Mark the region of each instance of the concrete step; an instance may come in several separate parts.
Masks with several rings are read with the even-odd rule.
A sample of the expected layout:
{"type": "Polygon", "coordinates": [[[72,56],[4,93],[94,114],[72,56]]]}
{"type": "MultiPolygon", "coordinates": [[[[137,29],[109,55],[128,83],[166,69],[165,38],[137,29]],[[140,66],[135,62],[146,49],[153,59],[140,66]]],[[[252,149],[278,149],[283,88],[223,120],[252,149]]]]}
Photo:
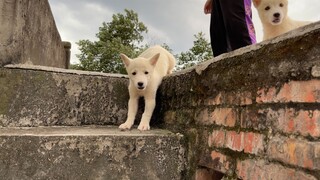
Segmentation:
{"type": "Polygon", "coordinates": [[[182,146],[183,136],[166,130],[157,129],[145,132],[141,132],[137,130],[125,131],[120,131],[117,127],[107,126],[66,127],[60,126],[58,127],[6,127],[0,128],[0,177],[7,179],[20,179],[29,180],[40,179],[53,180],[60,179],[95,180],[99,179],[118,180],[141,180],[145,179],[160,180],[167,180],[182,179],[183,172],[185,165],[184,156],[186,151],[182,146]]]}
{"type": "Polygon", "coordinates": [[[39,66],[16,64],[18,65],[8,65],[0,69],[0,127],[16,127],[57,126],[100,125],[118,125],[126,121],[128,98],[129,98],[128,89],[128,80],[125,75],[119,75],[102,73],[71,70],[39,66]]]}

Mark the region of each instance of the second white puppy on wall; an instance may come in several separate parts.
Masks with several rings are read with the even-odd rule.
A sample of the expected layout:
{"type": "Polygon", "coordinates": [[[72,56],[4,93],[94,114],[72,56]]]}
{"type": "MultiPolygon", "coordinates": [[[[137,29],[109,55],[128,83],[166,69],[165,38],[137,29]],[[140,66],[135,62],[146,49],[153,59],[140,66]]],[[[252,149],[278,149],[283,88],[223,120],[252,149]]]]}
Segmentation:
{"type": "Polygon", "coordinates": [[[128,113],[126,122],[120,125],[119,128],[123,130],[127,129],[131,129],[135,119],[138,108],[138,101],[140,97],[144,97],[145,103],[145,109],[140,123],[138,129],[143,131],[146,130],[150,130],[150,120],[154,110],[156,104],[155,100],[157,90],[162,81],[163,77],[171,73],[175,65],[175,60],[174,56],[165,49],[158,45],[149,48],[136,58],[132,59],[128,58],[126,55],[122,54],[120,56],[124,63],[130,80],[129,85],[129,92],[130,98],[128,104],[128,113]]]}
{"type": "MultiPolygon", "coordinates": [[[[273,38],[287,32],[299,27],[300,27],[308,24],[312,22],[303,21],[299,21],[291,19],[288,15],[288,0],[253,0],[253,3],[258,12],[263,28],[263,40],[265,40],[273,38]]],[[[302,0],[301,0],[301,3],[306,3],[302,0]]]]}

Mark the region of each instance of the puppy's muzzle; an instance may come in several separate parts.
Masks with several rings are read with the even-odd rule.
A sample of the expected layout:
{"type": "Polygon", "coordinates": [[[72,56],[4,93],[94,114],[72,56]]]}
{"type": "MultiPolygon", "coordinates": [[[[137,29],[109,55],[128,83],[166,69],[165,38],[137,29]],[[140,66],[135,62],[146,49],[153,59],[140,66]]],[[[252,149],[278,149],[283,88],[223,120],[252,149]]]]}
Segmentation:
{"type": "Polygon", "coordinates": [[[274,18],[272,22],[275,23],[279,23],[280,22],[280,18],[281,14],[279,13],[274,13],[273,16],[274,18]]]}
{"type": "Polygon", "coordinates": [[[142,82],[138,82],[137,85],[138,85],[137,88],[141,90],[144,89],[144,83],[142,82]]]}

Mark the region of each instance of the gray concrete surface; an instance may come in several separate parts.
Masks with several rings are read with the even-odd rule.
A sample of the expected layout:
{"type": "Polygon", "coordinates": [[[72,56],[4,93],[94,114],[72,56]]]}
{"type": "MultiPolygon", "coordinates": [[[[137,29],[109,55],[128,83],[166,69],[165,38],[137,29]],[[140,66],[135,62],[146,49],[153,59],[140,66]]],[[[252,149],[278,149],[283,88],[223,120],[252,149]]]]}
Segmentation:
{"type": "Polygon", "coordinates": [[[126,120],[127,111],[128,93],[128,78],[124,75],[113,75],[101,73],[79,71],[28,65],[10,65],[5,68],[0,68],[0,126],[44,126],[67,125],[69,126],[94,124],[99,125],[118,125],[126,120]]]}
{"type": "Polygon", "coordinates": [[[38,65],[50,66],[54,67],[67,68],[69,59],[67,59],[66,51],[62,42],[58,31],[49,5],[48,0],[34,1],[36,0],[2,0],[0,3],[0,58],[0,67],[7,64],[11,64],[24,63],[38,65]]]}
{"type": "Polygon", "coordinates": [[[115,127],[102,127],[90,126],[88,127],[47,127],[25,128],[0,128],[0,177],[6,179],[21,179],[25,180],[44,179],[49,180],[66,179],[89,180],[139,180],[143,179],[162,180],[177,180],[182,179],[185,164],[184,159],[185,150],[181,144],[183,137],[164,130],[154,130],[146,132],[141,132],[137,130],[127,131],[120,131],[115,127]]]}

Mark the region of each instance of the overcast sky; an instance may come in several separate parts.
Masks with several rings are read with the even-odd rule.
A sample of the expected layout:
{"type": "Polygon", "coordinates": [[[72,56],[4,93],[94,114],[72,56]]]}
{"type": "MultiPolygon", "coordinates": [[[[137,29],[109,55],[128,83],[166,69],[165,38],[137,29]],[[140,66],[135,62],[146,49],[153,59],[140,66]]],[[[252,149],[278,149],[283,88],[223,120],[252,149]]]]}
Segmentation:
{"type": "MultiPolygon", "coordinates": [[[[166,43],[173,50],[175,54],[187,51],[193,46],[194,35],[200,32],[205,33],[209,41],[209,33],[210,15],[203,14],[203,7],[206,0],[49,0],[56,24],[61,36],[62,40],[72,42],[72,52],[71,63],[77,63],[78,61],[75,55],[80,53],[75,43],[83,39],[88,39],[92,41],[98,40],[95,36],[103,22],[111,22],[113,14],[120,13],[124,13],[124,9],[129,9],[138,13],[139,20],[147,26],[148,30],[148,37],[144,37],[150,44],[159,44],[166,43]]],[[[294,19],[301,20],[316,21],[320,20],[320,0],[289,0],[289,15],[294,19]]],[[[253,17],[258,43],[262,38],[262,31],[261,24],[256,11],[253,6],[253,17]]]]}

